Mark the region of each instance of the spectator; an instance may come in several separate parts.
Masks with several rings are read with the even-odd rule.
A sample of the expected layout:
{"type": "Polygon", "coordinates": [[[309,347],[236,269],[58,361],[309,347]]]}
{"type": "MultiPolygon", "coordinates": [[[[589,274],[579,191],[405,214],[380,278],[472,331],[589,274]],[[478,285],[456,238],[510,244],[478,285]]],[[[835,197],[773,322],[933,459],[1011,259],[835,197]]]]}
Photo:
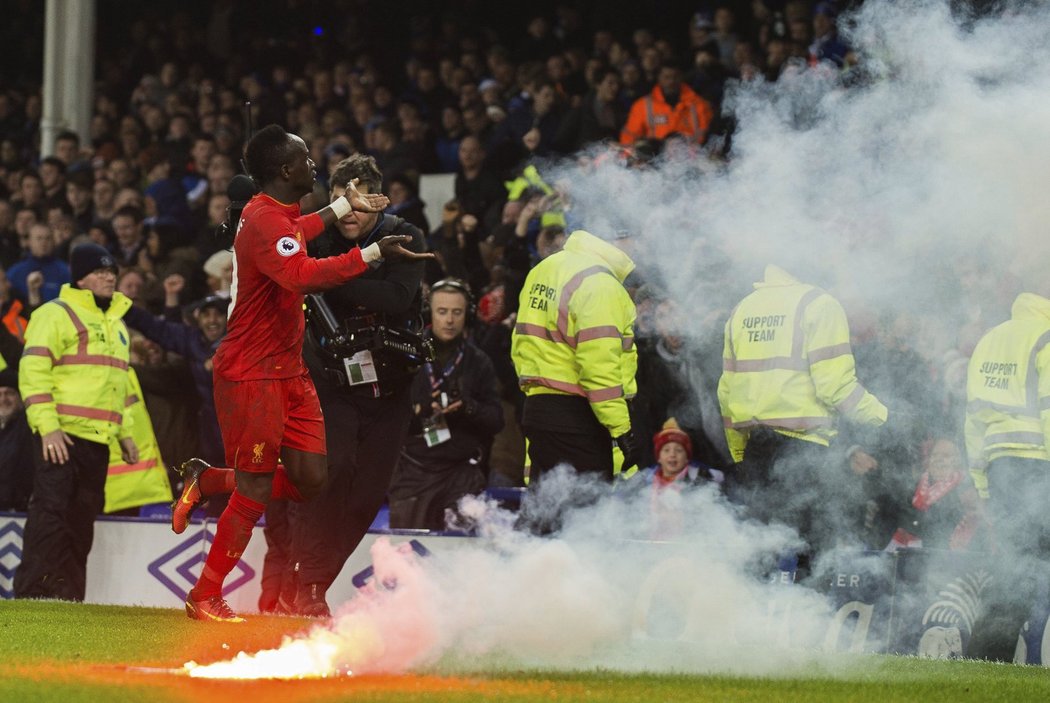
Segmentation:
{"type": "Polygon", "coordinates": [[[494,134],[492,147],[497,164],[512,167],[526,157],[532,155],[543,155],[552,150],[561,124],[561,111],[554,84],[547,79],[542,78],[535,82],[531,101],[510,112],[494,134]]]}
{"type": "MultiPolygon", "coordinates": [[[[145,294],[147,283],[145,273],[138,267],[129,266],[124,268],[117,277],[116,289],[132,301],[132,311],[136,308],[146,309],[145,294]]],[[[125,322],[128,322],[126,315],[125,322]]]]}
{"type": "MultiPolygon", "coordinates": [[[[495,125],[492,121],[484,104],[479,101],[472,101],[461,105],[461,109],[466,135],[475,137],[482,149],[491,142],[495,129],[495,125]]],[[[462,150],[462,139],[459,146],[462,150]]]]}
{"type": "MultiPolygon", "coordinates": [[[[677,425],[690,437],[690,454],[707,466],[728,467],[731,463],[725,441],[721,415],[716,400],[718,378],[721,372],[719,351],[713,342],[705,342],[702,336],[686,336],[681,332],[686,326],[680,305],[670,299],[659,299],[652,316],[653,336],[641,339],[638,344],[638,378],[639,390],[633,406],[640,433],[650,437],[666,417],[675,417],[677,425]]],[[[641,461],[648,464],[657,458],[650,456],[645,448],[641,461]]],[[[707,329],[706,339],[716,339],[715,329],[707,329]]],[[[643,330],[639,330],[638,337],[646,337],[643,330]]]]}
{"type": "Polygon", "coordinates": [[[374,126],[374,146],[372,152],[377,164],[382,172],[392,174],[403,174],[417,179],[419,172],[419,166],[414,157],[410,148],[401,141],[397,128],[392,122],[384,121],[374,126]]]}
{"type": "Polygon", "coordinates": [[[386,214],[395,215],[414,225],[424,232],[429,232],[429,224],[424,212],[425,204],[418,196],[415,184],[411,178],[403,174],[396,174],[388,179],[387,192],[391,205],[386,209],[386,214]]]}
{"type": "Polygon", "coordinates": [[[833,3],[824,1],[818,3],[814,9],[812,24],[814,38],[808,49],[809,59],[812,64],[828,61],[840,68],[845,65],[849,48],[839,37],[836,23],[837,11],[833,3]]]}
{"type": "Polygon", "coordinates": [[[21,512],[26,509],[33,487],[34,471],[37,460],[33,447],[32,435],[18,389],[17,368],[9,367],[0,371],[0,511],[16,510],[21,512]]]}
{"type": "Polygon", "coordinates": [[[95,179],[92,189],[92,200],[94,215],[97,221],[110,221],[115,211],[115,200],[117,191],[115,183],[104,175],[103,177],[95,179]]]}
{"type": "Polygon", "coordinates": [[[627,486],[634,491],[643,490],[647,493],[650,507],[649,520],[649,534],[651,539],[666,539],[681,535],[686,521],[679,495],[689,487],[709,482],[721,488],[725,479],[724,472],[693,461],[691,439],[678,425],[673,417],[663,423],[662,429],[653,435],[652,450],[656,463],[643,469],[627,479],[627,486]]]}
{"type": "Polygon", "coordinates": [[[451,173],[455,172],[459,163],[458,153],[460,141],[465,133],[462,113],[455,105],[447,105],[442,109],[439,134],[435,142],[435,151],[437,156],[439,173],[451,173]]]}
{"type": "Polygon", "coordinates": [[[70,282],[70,273],[69,266],[55,255],[56,244],[54,235],[48,224],[36,223],[29,227],[27,244],[28,252],[27,256],[14,265],[8,270],[7,275],[12,287],[21,299],[37,305],[31,298],[31,287],[36,287],[42,302],[47,302],[58,297],[61,287],[70,282]],[[33,281],[34,286],[30,286],[30,276],[40,282],[33,281]],[[32,275],[39,272],[39,276],[32,275]]]}
{"type": "Polygon", "coordinates": [[[210,256],[204,263],[202,267],[207,279],[207,286],[211,294],[226,298],[231,298],[234,266],[232,251],[221,249],[210,256]]]}
{"type": "Polygon", "coordinates": [[[194,325],[181,322],[181,311],[178,305],[179,295],[185,287],[185,280],[181,275],[173,274],[164,279],[165,307],[168,319],[157,318],[143,309],[131,308],[124,319],[130,327],[137,330],[165,350],[179,354],[188,362],[200,403],[197,423],[202,457],[209,464],[222,464],[225,456],[214,403],[211,360],[226,332],[227,314],[230,299],[211,295],[191,306],[194,325]]]}
{"type": "Polygon", "coordinates": [[[625,112],[630,110],[631,106],[638,100],[645,96],[649,89],[644,82],[639,63],[635,59],[627,58],[618,65],[621,78],[621,89],[619,97],[620,106],[625,112]]]}
{"type": "Polygon", "coordinates": [[[142,211],[130,206],[124,206],[116,211],[111,221],[111,225],[115,236],[115,242],[111,249],[120,266],[138,265],[139,261],[139,255],[146,245],[144,233],[144,216],[142,211]]]}
{"type": "Polygon", "coordinates": [[[0,324],[20,343],[24,343],[24,335],[27,324],[28,313],[22,302],[11,295],[11,286],[6,273],[0,268],[0,324]]]}
{"type": "Polygon", "coordinates": [[[714,31],[712,38],[718,49],[718,58],[721,64],[729,68],[739,68],[735,61],[736,48],[740,41],[737,35],[734,31],[735,19],[732,8],[726,6],[721,6],[714,11],[714,31]]]}
{"type": "Polygon", "coordinates": [[[487,484],[487,460],[493,437],[503,428],[503,417],[492,363],[484,353],[466,338],[466,330],[475,314],[472,296],[465,283],[455,278],[435,282],[431,289],[429,300],[431,324],[427,336],[434,344],[435,360],[425,364],[415,377],[411,390],[414,415],[407,440],[390,488],[390,525],[396,528],[444,529],[460,498],[481,492],[487,484]]]}
{"type": "Polygon", "coordinates": [[[14,208],[10,201],[0,198],[0,269],[5,269],[18,260],[22,254],[18,233],[15,227],[15,213],[14,208]]]}
{"type": "Polygon", "coordinates": [[[660,67],[658,83],[647,96],[640,98],[632,105],[627,122],[620,135],[620,143],[627,145],[644,138],[664,139],[673,133],[683,134],[693,142],[701,143],[705,141],[713,114],[710,105],[687,85],[681,82],[681,71],[675,64],[665,63],[660,67]]]}
{"type": "Polygon", "coordinates": [[[74,220],[74,229],[77,234],[82,234],[87,232],[95,221],[96,217],[93,204],[93,178],[91,172],[87,170],[82,170],[71,174],[66,183],[65,192],[67,207],[74,220]]]}
{"type": "Polygon", "coordinates": [[[81,157],[80,152],[80,138],[76,133],[70,130],[63,130],[56,135],[54,145],[54,156],[61,160],[68,169],[78,163],[81,157]]]}
{"type": "Polygon", "coordinates": [[[455,177],[455,196],[463,213],[472,215],[486,225],[486,230],[491,229],[489,224],[498,222],[503,203],[506,199],[506,192],[499,177],[485,166],[485,151],[480,141],[473,135],[461,139],[459,152],[460,168],[455,177]]]}
{"type": "Polygon", "coordinates": [[[50,156],[42,160],[38,171],[43,189],[43,204],[44,208],[55,207],[63,207],[65,203],[65,188],[67,165],[61,160],[54,156],[50,156]]]}
{"type": "Polygon", "coordinates": [[[118,191],[123,188],[137,187],[139,178],[137,171],[129,160],[124,158],[114,158],[109,164],[106,170],[108,177],[114,184],[118,191]]]}
{"type": "Polygon", "coordinates": [[[613,69],[604,69],[598,74],[595,87],[583,100],[582,104],[572,109],[563,120],[554,141],[555,148],[563,153],[572,153],[593,142],[604,141],[613,142],[617,140],[626,116],[618,101],[621,85],[620,74],[613,69]]]}
{"type": "Polygon", "coordinates": [[[716,52],[716,57],[720,52],[717,41],[713,35],[714,24],[708,14],[701,12],[697,12],[691,18],[688,31],[689,39],[689,52],[695,52],[703,48],[713,47],[716,52]]]}
{"type": "Polygon", "coordinates": [[[39,174],[33,171],[25,171],[19,178],[19,187],[17,195],[11,199],[15,207],[21,209],[30,209],[39,216],[45,205],[45,196],[43,182],[39,174]]]}
{"type": "Polygon", "coordinates": [[[930,446],[911,501],[912,508],[911,519],[894,534],[889,548],[905,547],[949,550],[986,549],[988,535],[979,498],[958,445],[950,439],[938,438],[930,446]]]}

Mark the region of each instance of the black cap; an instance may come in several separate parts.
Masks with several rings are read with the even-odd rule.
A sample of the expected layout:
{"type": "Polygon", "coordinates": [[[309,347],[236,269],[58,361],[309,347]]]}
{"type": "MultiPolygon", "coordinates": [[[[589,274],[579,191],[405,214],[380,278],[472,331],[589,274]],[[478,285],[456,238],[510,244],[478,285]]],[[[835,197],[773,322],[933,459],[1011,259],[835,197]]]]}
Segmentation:
{"type": "Polygon", "coordinates": [[[74,284],[98,269],[107,268],[117,273],[117,264],[112,255],[103,247],[94,243],[82,243],[71,250],[69,263],[71,279],[74,284]]]}
{"type": "Polygon", "coordinates": [[[226,314],[231,299],[216,295],[210,295],[193,304],[191,309],[195,312],[208,308],[213,308],[226,314]]]}
{"type": "Polygon", "coordinates": [[[0,388],[9,387],[18,390],[18,374],[16,368],[8,367],[0,371],[0,388]]]}

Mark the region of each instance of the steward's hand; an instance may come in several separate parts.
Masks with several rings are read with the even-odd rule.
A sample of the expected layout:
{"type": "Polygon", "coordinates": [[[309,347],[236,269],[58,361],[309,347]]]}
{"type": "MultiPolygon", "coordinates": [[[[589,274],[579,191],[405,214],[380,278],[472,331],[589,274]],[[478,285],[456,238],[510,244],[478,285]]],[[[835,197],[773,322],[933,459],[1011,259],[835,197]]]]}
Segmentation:
{"type": "Polygon", "coordinates": [[[138,462],[139,458],[139,454],[137,446],[132,438],[129,437],[119,440],[121,451],[122,460],[129,464],[134,464],[138,462]]]}
{"type": "Polygon", "coordinates": [[[59,429],[46,434],[42,436],[42,448],[44,460],[54,464],[61,465],[66,463],[69,459],[69,453],[68,446],[73,445],[73,441],[63,430],[59,429]]]}
{"type": "Polygon", "coordinates": [[[638,466],[640,455],[640,449],[636,435],[632,428],[615,439],[616,445],[621,451],[624,458],[621,472],[626,471],[632,467],[638,466]]]}
{"type": "Polygon", "coordinates": [[[412,237],[405,235],[389,235],[379,240],[378,244],[381,258],[385,260],[389,258],[400,258],[410,260],[421,260],[435,258],[432,252],[417,253],[404,248],[403,245],[411,241],[412,237]]]}

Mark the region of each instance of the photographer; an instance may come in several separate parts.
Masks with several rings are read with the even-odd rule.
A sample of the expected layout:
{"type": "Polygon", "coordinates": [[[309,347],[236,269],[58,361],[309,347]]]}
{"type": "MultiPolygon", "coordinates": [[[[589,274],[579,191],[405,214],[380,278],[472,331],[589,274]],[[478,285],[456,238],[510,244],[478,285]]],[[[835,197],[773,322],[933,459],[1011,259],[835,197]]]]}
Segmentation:
{"type": "MultiPolygon", "coordinates": [[[[320,495],[301,505],[289,505],[290,554],[281,592],[282,609],[308,616],[328,616],[325,593],[367,531],[383,503],[412,414],[409,387],[422,359],[383,344],[381,338],[395,336],[400,343],[423,342],[410,331],[420,315],[420,286],[425,266],[422,261],[397,259],[325,293],[320,300],[328,306],[343,339],[333,339],[322,318],[317,298],[310,299],[309,325],[304,355],[317,388],[327,427],[328,486],[320,495]],[[375,329],[390,330],[382,336],[375,329]]],[[[417,253],[425,250],[424,235],[418,228],[395,216],[352,211],[310,244],[310,253],[322,259],[369,245],[388,235],[407,235],[413,238],[404,247],[417,253]]],[[[353,180],[361,193],[379,193],[383,177],[372,157],[358,154],[341,161],[331,176],[331,199],[339,198],[353,180]]]]}
{"type": "Polygon", "coordinates": [[[392,528],[419,528],[442,531],[446,526],[446,510],[454,510],[460,497],[481,492],[487,485],[485,466],[493,438],[504,426],[493,365],[486,354],[465,337],[465,331],[474,316],[474,301],[467,285],[456,279],[445,279],[432,285],[430,300],[431,329],[427,333],[434,346],[436,360],[425,364],[416,376],[411,389],[414,417],[411,430],[390,488],[390,523],[392,528]]]}

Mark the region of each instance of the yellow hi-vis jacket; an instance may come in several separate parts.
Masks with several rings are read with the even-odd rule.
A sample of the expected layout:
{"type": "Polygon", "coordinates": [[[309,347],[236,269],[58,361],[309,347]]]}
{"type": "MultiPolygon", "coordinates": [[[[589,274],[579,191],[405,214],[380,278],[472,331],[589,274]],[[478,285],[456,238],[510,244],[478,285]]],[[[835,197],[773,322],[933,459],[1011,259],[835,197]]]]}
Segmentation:
{"type": "Polygon", "coordinates": [[[132,418],[132,436],[139,453],[139,461],[130,465],[123,460],[120,444],[116,439],[110,442],[110,456],[105,491],[105,505],[104,512],[109,513],[150,504],[171,502],[173,498],[172,490],[143,397],[141,387],[134,368],[129,368],[129,394],[123,416],[132,418]]]}
{"type": "Polygon", "coordinates": [[[622,283],[635,267],[630,258],[618,248],[585,231],[577,230],[570,235],[563,250],[546,258],[530,271],[521,292],[517,320],[512,337],[511,353],[520,384],[527,396],[548,393],[587,397],[597,418],[616,438],[631,428],[626,399],[636,393],[637,354],[634,344],[635,305],[622,283]]]}
{"type": "Polygon", "coordinates": [[[764,425],[782,434],[827,446],[835,433],[835,417],[840,412],[863,424],[880,425],[887,419],[887,408],[858,382],[849,337],[848,322],[843,308],[828,292],[800,282],[781,269],[771,265],[766,267],[764,280],[754,284],[755,290],[741,301],[725,324],[723,372],[719,382],[718,395],[728,446],[735,462],[742,461],[751,428],[764,425]]]}
{"type": "Polygon", "coordinates": [[[112,438],[131,437],[131,420],[123,418],[128,389],[129,333],[122,319],[132,302],[121,293],[115,292],[109,308],[103,312],[95,303],[91,291],[64,284],[57,299],[48,302],[34,312],[26,330],[26,342],[19,368],[19,383],[30,427],[41,435],[60,429],[73,436],[108,445],[112,438]]]}
{"type": "Polygon", "coordinates": [[[978,343],[971,357],[968,368],[965,435],[969,464],[979,491],[986,487],[985,469],[991,460],[1005,456],[1050,460],[1047,440],[1050,436],[1050,300],[1030,293],[1022,293],[1013,301],[1011,319],[993,328],[978,343]]]}

